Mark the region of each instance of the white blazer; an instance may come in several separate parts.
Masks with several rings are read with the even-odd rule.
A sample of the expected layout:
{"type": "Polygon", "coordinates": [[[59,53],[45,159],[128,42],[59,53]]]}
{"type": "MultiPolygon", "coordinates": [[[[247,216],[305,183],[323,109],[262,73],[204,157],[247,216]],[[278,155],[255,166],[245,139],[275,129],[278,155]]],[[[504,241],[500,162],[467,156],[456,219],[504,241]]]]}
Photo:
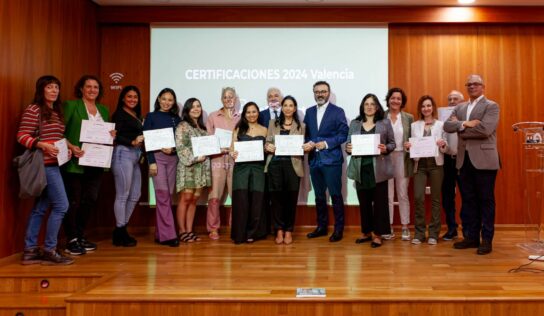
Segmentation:
{"type": "MultiPolygon", "coordinates": [[[[446,147],[439,147],[439,154],[435,157],[435,161],[438,166],[442,166],[444,163],[444,154],[448,149],[448,145],[447,141],[446,134],[443,129],[443,122],[436,119],[431,131],[431,136],[437,136],[437,139],[443,138],[446,142],[446,147]]],[[[411,137],[423,137],[425,124],[424,120],[419,120],[411,123],[411,137]]],[[[420,159],[415,157],[414,161],[418,161],[420,159]]],[[[414,170],[417,170],[417,163],[416,165],[414,170]]]]}

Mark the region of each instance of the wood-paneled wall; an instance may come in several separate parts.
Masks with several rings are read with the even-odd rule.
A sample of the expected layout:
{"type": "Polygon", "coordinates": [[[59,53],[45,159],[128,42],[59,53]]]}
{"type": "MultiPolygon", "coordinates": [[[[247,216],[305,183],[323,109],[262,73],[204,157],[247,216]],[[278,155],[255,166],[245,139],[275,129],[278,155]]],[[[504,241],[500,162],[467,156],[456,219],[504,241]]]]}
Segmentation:
{"type": "Polygon", "coordinates": [[[3,177],[0,186],[0,258],[22,249],[24,232],[32,201],[20,201],[17,197],[18,183],[17,174],[11,164],[12,157],[22,151],[22,146],[16,144],[15,137],[22,111],[33,100],[35,82],[38,77],[45,74],[56,75],[62,82],[61,95],[63,99],[73,98],[73,84],[84,73],[98,73],[100,56],[99,41],[96,20],[96,5],[89,0],[51,0],[45,1],[23,0],[0,0],[0,118],[2,122],[0,126],[0,173],[3,177]]]}
{"type": "Polygon", "coordinates": [[[467,96],[464,84],[467,76],[472,73],[482,74],[486,85],[485,96],[499,103],[500,109],[500,119],[497,131],[498,144],[502,165],[496,184],[497,223],[523,223],[523,173],[521,167],[521,146],[519,136],[511,128],[512,124],[521,121],[544,121],[544,113],[539,102],[544,98],[544,61],[542,57],[544,50],[544,25],[391,25],[389,30],[389,78],[390,86],[398,86],[404,88],[409,98],[406,110],[417,115],[417,99],[426,93],[434,96],[439,105],[447,104],[446,96],[453,88],[461,91],[467,96]]]}

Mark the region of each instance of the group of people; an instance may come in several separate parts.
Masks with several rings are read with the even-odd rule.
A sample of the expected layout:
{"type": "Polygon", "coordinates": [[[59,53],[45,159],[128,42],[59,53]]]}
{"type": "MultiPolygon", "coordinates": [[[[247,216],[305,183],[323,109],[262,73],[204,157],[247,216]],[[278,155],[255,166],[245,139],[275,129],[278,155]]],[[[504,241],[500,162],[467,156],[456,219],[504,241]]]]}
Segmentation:
{"type": "MultiPolygon", "coordinates": [[[[386,95],[386,112],[375,94],[368,94],[363,97],[357,117],[348,125],[344,110],[330,102],[331,89],[329,83],[320,80],[312,86],[316,105],[307,109],[303,119],[294,96],[282,96],[280,89],[270,88],[267,93],[268,108],[260,112],[257,103],[247,102],[240,113],[235,108],[237,97],[234,87],[223,88],[221,95],[222,108],[209,114],[205,122],[201,101],[190,97],[180,110],[174,89],[166,88],[159,92],[153,110],[142,121],[140,90],[134,86],[124,86],[119,96],[117,107],[111,119],[116,128],[108,132],[115,139],[111,167],[115,182],[115,226],[111,241],[115,246],[133,247],[138,241],[128,233],[127,226],[141,194],[141,160],[146,157],[156,196],[156,243],[174,247],[183,242],[201,241],[193,228],[197,201],[204,190],[208,191],[206,229],[211,240],[219,240],[221,223],[219,209],[227,194],[232,197],[231,238],[234,243],[250,243],[263,238],[273,229],[276,244],[292,244],[300,182],[305,173],[304,156],[276,156],[276,135],[304,135],[303,151],[308,155],[310,177],[315,195],[317,227],[306,236],[312,238],[328,235],[328,197],[332,202],[335,229],[328,239],[332,242],[342,241],[344,228],[344,203],[341,178],[345,152],[351,156],[346,175],[354,180],[360,207],[362,236],[355,243],[369,242],[372,248],[380,247],[384,240],[396,237],[392,227],[396,193],[402,227],[401,238],[415,244],[437,244],[440,230],[440,198],[446,213],[448,230],[442,239],[451,240],[457,237],[457,224],[455,220],[455,184],[459,183],[462,199],[461,215],[464,239],[453,245],[459,249],[477,247],[479,255],[491,252],[494,222],[494,183],[499,164],[495,135],[499,114],[498,104],[483,97],[484,86],[481,76],[470,75],[466,84],[470,100],[464,103],[461,92],[453,91],[448,98],[453,114],[444,122],[437,120],[438,109],[432,96],[423,95],[417,104],[418,120],[403,110],[407,102],[406,94],[399,88],[391,88],[386,95]],[[212,135],[222,130],[232,132],[232,143],[215,155],[194,157],[191,138],[212,135]],[[143,131],[172,128],[177,146],[145,153],[143,131]],[[435,136],[438,152],[436,157],[411,159],[409,137],[435,136]],[[234,143],[259,140],[263,145],[263,161],[237,162],[238,155],[234,143]],[[378,133],[380,141],[375,155],[353,155],[352,136],[378,133]],[[415,201],[415,231],[413,239],[407,226],[410,220],[408,184],[412,175],[415,201]],[[428,181],[431,188],[431,220],[427,228],[424,198],[428,181]],[[175,216],[172,211],[172,196],[175,190],[179,198],[175,216]]],[[[104,168],[78,165],[78,159],[85,155],[80,139],[82,120],[110,122],[108,108],[99,103],[104,91],[98,77],[85,75],[75,85],[75,100],[61,103],[60,81],[51,75],[38,78],[34,100],[24,111],[17,137],[18,142],[30,149],[43,150],[47,185],[31,211],[26,233],[22,264],[72,264],[74,259],[57,250],[57,237],[62,224],[68,241],[64,251],[71,255],[82,255],[98,247],[86,238],[85,229],[89,215],[96,206],[104,168]],[[70,161],[60,168],[55,157],[59,151],[52,143],[64,138],[68,141],[70,161]],[[38,246],[38,237],[45,211],[51,206],[43,249],[38,246]]]]}

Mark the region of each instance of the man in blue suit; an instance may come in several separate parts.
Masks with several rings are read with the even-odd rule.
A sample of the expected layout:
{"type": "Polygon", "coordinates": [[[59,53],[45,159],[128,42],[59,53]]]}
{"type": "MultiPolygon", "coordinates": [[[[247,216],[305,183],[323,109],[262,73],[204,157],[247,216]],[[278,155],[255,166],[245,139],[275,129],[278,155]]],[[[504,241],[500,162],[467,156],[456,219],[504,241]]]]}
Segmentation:
{"type": "Polygon", "coordinates": [[[317,215],[317,228],[307,235],[308,239],[328,235],[328,213],[326,191],[328,190],[332,201],[335,220],[334,231],[328,240],[335,243],[343,238],[344,220],[344,206],[342,192],[342,172],[343,156],[341,146],[347,139],[348,129],[347,121],[343,109],[329,102],[330,92],[330,85],[324,81],[318,81],[313,85],[314,99],[318,104],[307,109],[304,121],[306,128],[304,150],[309,153],[309,160],[311,180],[314,189],[317,215]]]}
{"type": "Polygon", "coordinates": [[[267,102],[268,108],[263,110],[259,114],[258,123],[263,126],[267,128],[270,120],[279,118],[281,110],[281,103],[283,96],[280,90],[275,87],[270,87],[267,92],[267,102]]]}

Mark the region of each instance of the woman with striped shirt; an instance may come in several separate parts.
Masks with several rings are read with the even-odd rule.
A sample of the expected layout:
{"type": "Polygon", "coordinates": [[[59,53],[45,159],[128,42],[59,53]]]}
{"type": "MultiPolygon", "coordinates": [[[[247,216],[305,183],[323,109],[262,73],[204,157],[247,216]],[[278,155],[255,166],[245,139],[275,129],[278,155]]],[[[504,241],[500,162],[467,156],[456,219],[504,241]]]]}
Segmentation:
{"type": "Polygon", "coordinates": [[[39,263],[50,265],[65,265],[73,263],[73,259],[62,255],[57,249],[57,237],[64,216],[68,209],[68,201],[56,157],[59,151],[53,143],[64,138],[64,132],[65,128],[61,111],[60,88],[60,81],[53,76],[42,76],[37,81],[34,102],[26,108],[23,114],[17,136],[17,141],[28,149],[35,148],[43,151],[47,185],[31,211],[25,237],[25,246],[21,263],[25,265],[39,263]],[[51,207],[51,213],[48,217],[44,244],[43,253],[38,244],[38,238],[44,216],[49,207],[51,207]]]}

